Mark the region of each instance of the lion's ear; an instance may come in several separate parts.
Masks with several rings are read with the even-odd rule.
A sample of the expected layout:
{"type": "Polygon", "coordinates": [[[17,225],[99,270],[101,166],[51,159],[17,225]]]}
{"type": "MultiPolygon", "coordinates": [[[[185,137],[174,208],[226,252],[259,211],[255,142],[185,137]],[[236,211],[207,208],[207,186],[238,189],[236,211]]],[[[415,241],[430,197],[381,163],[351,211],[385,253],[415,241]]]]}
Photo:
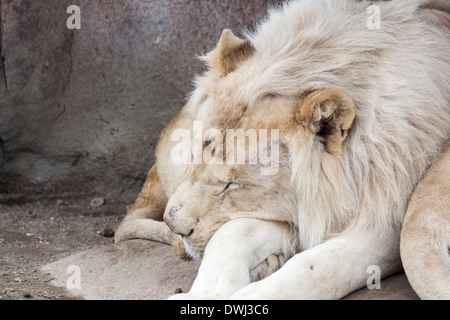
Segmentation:
{"type": "Polygon", "coordinates": [[[346,138],[356,116],[356,107],[352,98],[344,91],[340,89],[325,89],[316,91],[310,94],[302,100],[297,110],[296,117],[297,122],[307,128],[320,139],[323,144],[326,151],[334,155],[340,154],[342,145],[346,138]]]}
{"type": "Polygon", "coordinates": [[[210,64],[212,69],[220,76],[224,76],[233,71],[243,62],[252,56],[255,50],[255,48],[249,40],[239,38],[233,34],[229,29],[224,30],[217,46],[212,52],[207,55],[207,59],[210,64]]]}

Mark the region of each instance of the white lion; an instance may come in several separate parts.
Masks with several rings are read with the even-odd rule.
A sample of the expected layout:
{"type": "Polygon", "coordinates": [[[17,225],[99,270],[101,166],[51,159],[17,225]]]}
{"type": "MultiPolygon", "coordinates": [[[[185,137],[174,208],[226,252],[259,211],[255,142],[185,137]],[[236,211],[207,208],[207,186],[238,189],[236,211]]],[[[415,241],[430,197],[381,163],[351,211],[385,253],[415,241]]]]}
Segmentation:
{"type": "MultiPolygon", "coordinates": [[[[152,169],[139,197],[119,228],[116,240],[140,237],[178,240],[161,221],[156,232],[154,220],[161,220],[165,208],[164,221],[179,235],[188,254],[203,259],[198,276],[189,294],[174,298],[308,299],[338,299],[366,285],[368,266],[377,265],[385,277],[400,270],[400,234],[409,199],[415,187],[450,137],[450,10],[447,2],[430,0],[375,2],[380,12],[380,29],[368,27],[368,3],[343,0],[305,0],[290,2],[271,12],[268,18],[244,40],[225,30],[216,49],[205,57],[210,70],[196,81],[197,87],[178,116],[163,133],[157,149],[157,162],[152,169]],[[175,165],[171,159],[172,149],[179,143],[171,140],[171,132],[180,128],[191,130],[195,120],[203,122],[205,128],[217,128],[221,133],[227,129],[278,129],[279,170],[272,175],[259,175],[261,164],[217,164],[175,165]]],[[[213,150],[219,158],[227,158],[230,150],[220,150],[217,139],[204,137],[203,149],[213,150]]]]}

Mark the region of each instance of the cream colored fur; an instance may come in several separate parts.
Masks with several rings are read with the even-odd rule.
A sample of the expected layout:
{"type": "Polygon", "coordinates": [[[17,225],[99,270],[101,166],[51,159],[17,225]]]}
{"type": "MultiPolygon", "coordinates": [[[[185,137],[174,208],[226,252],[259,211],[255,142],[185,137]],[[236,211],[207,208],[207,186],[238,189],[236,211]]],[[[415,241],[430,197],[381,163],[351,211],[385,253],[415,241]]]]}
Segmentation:
{"type": "Polygon", "coordinates": [[[197,276],[188,294],[180,294],[170,297],[174,299],[225,299],[255,280],[260,278],[261,272],[266,276],[277,269],[285,263],[283,247],[291,241],[289,230],[282,224],[256,219],[241,218],[231,220],[223,225],[214,234],[206,247],[204,256],[197,276]]]}
{"type": "MultiPolygon", "coordinates": [[[[401,229],[409,199],[416,185],[450,136],[450,41],[448,9],[445,1],[402,1],[376,2],[381,11],[381,29],[368,29],[367,24],[369,3],[338,0],[304,0],[288,2],[284,7],[272,10],[268,18],[254,32],[246,34],[248,41],[224,40],[232,35],[225,32],[216,50],[204,57],[211,69],[196,80],[197,86],[185,107],[162,135],[157,151],[156,173],[159,178],[154,184],[160,197],[154,197],[152,187],[144,188],[137,202],[118,231],[118,241],[132,237],[125,227],[136,218],[162,219],[162,204],[168,204],[163,218],[171,228],[181,235],[187,250],[191,255],[205,259],[191,294],[180,298],[213,297],[284,299],[338,299],[365,285],[368,266],[377,265],[385,277],[401,269],[399,246],[401,229]],[[177,142],[170,139],[172,131],[179,128],[191,129],[194,120],[202,121],[205,128],[280,129],[280,169],[274,176],[260,177],[257,166],[173,165],[170,152],[177,142]],[[288,258],[296,253],[280,270],[260,281],[248,284],[254,266],[277,254],[288,258]],[[263,221],[266,229],[273,230],[274,245],[261,236],[253,243],[242,238],[242,230],[257,220],[263,221]],[[229,260],[246,268],[226,269],[213,273],[219,267],[210,261],[229,260]],[[239,185],[220,200],[214,197],[231,181],[239,185]],[[287,227],[287,237],[276,231],[279,223],[287,227]],[[254,253],[259,250],[265,253],[254,260],[254,253]],[[233,63],[220,61],[231,57],[233,63]],[[246,254],[234,255],[235,249],[246,254]],[[324,121],[330,127],[323,131],[324,121]],[[136,214],[146,209],[147,215],[136,214]],[[237,284],[229,279],[240,279],[237,284]],[[246,223],[233,223],[240,219],[246,223]]],[[[278,267],[269,266],[266,276],[278,267]]]]}
{"type": "Polygon", "coordinates": [[[440,157],[433,165],[417,187],[409,203],[401,235],[401,256],[404,268],[409,281],[416,292],[423,299],[441,299],[450,300],[450,143],[440,157]]]}

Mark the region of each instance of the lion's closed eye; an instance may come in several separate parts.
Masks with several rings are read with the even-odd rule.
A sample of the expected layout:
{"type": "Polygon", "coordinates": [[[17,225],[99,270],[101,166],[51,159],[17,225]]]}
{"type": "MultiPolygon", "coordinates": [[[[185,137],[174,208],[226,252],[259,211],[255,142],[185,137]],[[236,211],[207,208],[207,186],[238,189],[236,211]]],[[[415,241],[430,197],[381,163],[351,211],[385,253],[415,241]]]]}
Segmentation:
{"type": "Polygon", "coordinates": [[[216,194],[217,195],[227,194],[226,193],[227,191],[228,193],[228,191],[240,188],[240,185],[237,183],[231,182],[227,184],[222,191],[216,194]]]}
{"type": "Polygon", "coordinates": [[[228,183],[225,189],[226,190],[231,190],[240,188],[240,185],[237,183],[232,182],[228,183]]]}

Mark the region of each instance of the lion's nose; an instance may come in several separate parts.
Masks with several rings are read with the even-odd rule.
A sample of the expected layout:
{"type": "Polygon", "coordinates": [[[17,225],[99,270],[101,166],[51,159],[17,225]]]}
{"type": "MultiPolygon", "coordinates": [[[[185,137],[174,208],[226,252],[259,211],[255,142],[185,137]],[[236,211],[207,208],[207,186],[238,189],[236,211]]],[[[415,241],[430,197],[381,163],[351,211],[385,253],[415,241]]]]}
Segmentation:
{"type": "Polygon", "coordinates": [[[183,208],[184,204],[185,203],[181,202],[177,205],[179,206],[172,206],[169,211],[168,214],[171,216],[175,216],[178,211],[182,208],[183,208]]]}
{"type": "Polygon", "coordinates": [[[175,206],[171,207],[171,208],[168,213],[170,216],[175,216],[176,212],[178,211],[178,207],[175,206]]]}
{"type": "Polygon", "coordinates": [[[195,225],[199,223],[196,221],[193,222],[190,216],[185,214],[177,214],[180,209],[184,207],[184,203],[180,203],[177,205],[169,207],[164,215],[164,220],[171,230],[175,233],[181,236],[185,237],[191,235],[194,231],[195,225]]]}

